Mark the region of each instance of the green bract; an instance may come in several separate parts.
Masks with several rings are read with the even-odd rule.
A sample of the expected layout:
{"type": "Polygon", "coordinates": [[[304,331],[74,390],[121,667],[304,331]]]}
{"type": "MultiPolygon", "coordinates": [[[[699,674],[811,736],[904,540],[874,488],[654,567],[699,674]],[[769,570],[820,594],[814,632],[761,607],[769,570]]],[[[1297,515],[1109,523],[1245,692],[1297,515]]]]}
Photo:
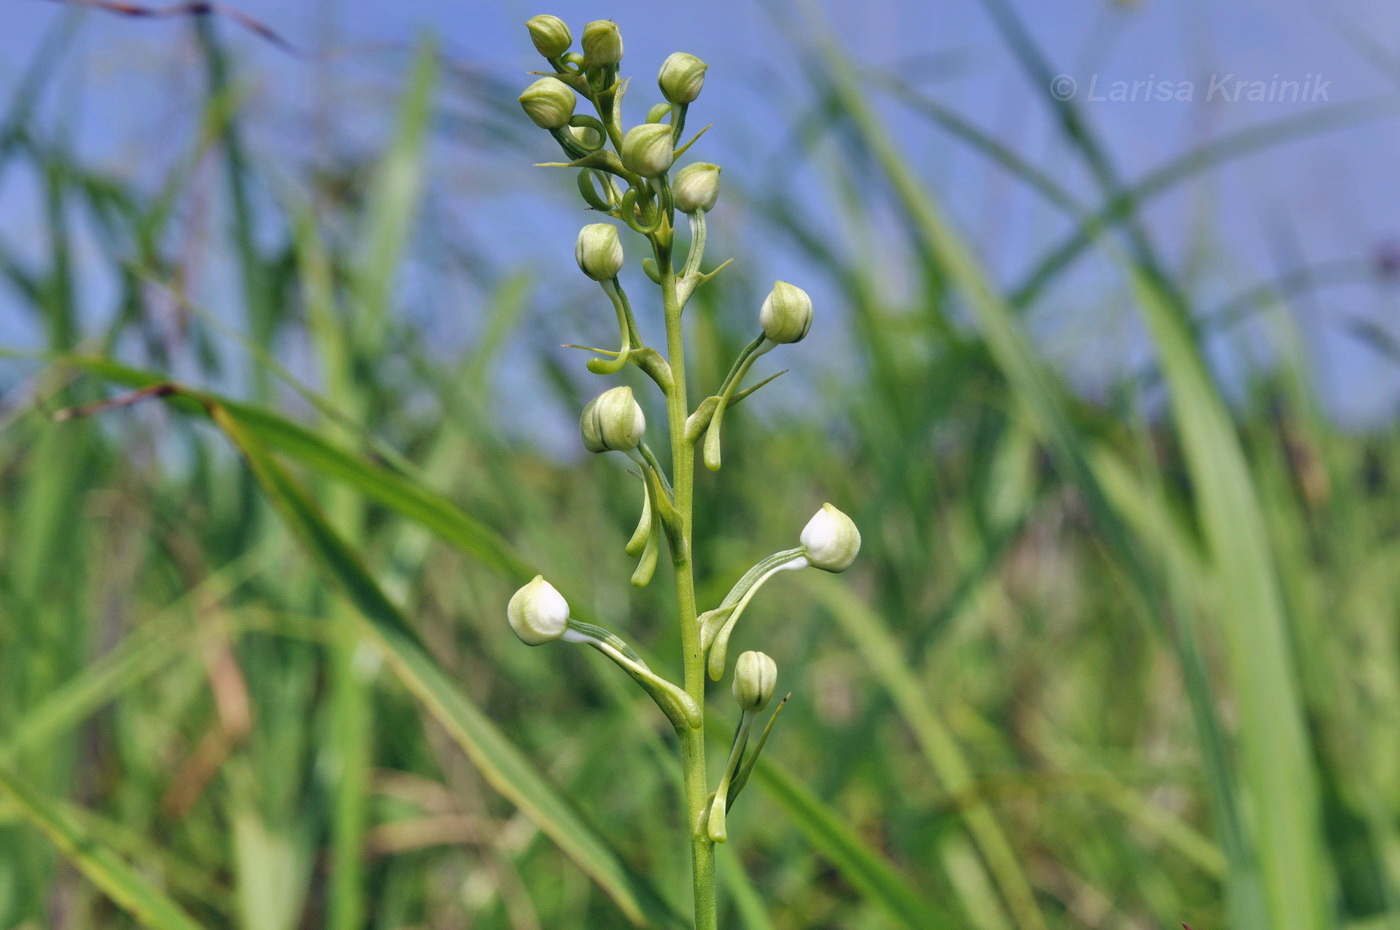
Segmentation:
{"type": "Polygon", "coordinates": [[[542,129],[560,129],[567,126],[574,113],[577,98],[572,90],[556,79],[547,77],[533,82],[518,98],[523,109],[533,122],[542,129]]]}
{"type": "Polygon", "coordinates": [[[667,123],[646,123],[630,129],[624,138],[620,155],[625,168],[645,178],[656,178],[668,171],[674,159],[673,130],[667,123]]]}

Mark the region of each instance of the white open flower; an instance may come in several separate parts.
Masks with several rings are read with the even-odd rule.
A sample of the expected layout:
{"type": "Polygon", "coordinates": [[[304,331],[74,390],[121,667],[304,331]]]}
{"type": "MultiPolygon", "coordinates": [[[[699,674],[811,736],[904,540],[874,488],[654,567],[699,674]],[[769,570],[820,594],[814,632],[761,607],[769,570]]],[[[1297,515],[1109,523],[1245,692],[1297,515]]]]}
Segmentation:
{"type": "Polygon", "coordinates": [[[560,639],[566,631],[570,615],[569,605],[563,596],[538,574],[533,580],[517,591],[508,604],[507,613],[508,621],[519,639],[527,645],[536,646],[560,639]]]}
{"type": "Polygon", "coordinates": [[[853,521],[844,513],[829,503],[825,503],[819,511],[814,515],[801,532],[800,541],[806,552],[808,561],[812,566],[831,572],[841,572],[850,566],[860,549],[861,535],[853,521]]]}

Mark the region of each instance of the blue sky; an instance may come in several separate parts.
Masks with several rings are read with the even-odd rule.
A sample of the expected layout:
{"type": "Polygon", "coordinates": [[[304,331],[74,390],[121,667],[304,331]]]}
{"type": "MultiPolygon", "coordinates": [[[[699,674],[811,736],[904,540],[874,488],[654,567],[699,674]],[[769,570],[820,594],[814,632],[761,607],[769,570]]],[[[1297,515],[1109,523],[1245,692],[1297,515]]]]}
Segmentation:
{"type": "MultiPolygon", "coordinates": [[[[371,105],[390,101],[412,43],[426,33],[437,34],[448,57],[525,86],[536,60],[520,23],[537,11],[559,14],[579,29],[591,18],[613,18],[622,26],[631,71],[647,78],[670,50],[687,50],[710,62],[711,72],[693,120],[715,122],[702,157],[726,164],[727,179],[758,163],[771,168],[803,103],[792,51],[826,28],[867,68],[897,71],[1093,204],[1095,186],[1055,128],[1041,91],[1017,64],[982,4],[947,0],[867,0],[861,3],[734,2],[670,3],[617,0],[549,4],[344,0],[232,0],[312,56],[301,60],[223,24],[239,50],[260,125],[252,144],[271,161],[285,147],[304,147],[313,130],[306,117],[319,87],[331,87],[344,118],[335,135],[373,140],[382,128],[371,105]]],[[[1122,178],[1133,179],[1210,139],[1244,128],[1369,98],[1400,98],[1400,5],[1388,0],[1353,2],[1032,3],[1012,0],[1030,33],[1104,142],[1122,178]],[[1249,100],[1249,82],[1259,82],[1266,100],[1249,100]],[[1290,81],[1322,95],[1291,91],[1290,81]]],[[[1278,146],[1196,179],[1153,203],[1147,215],[1155,243],[1206,304],[1298,265],[1361,258],[1400,247],[1399,117],[1394,114],[1278,146]]],[[[137,172],[162,160],[161,136],[189,113],[170,80],[191,77],[186,24],[91,14],[62,85],[51,96],[93,160],[117,172],[137,172]]],[[[886,100],[881,106],[917,168],[942,197],[999,277],[1014,281],[1065,229],[1065,220],[975,153],[886,100]]],[[[1400,391],[1393,365],[1347,333],[1352,318],[1361,318],[1400,339],[1395,293],[1371,284],[1331,288],[1294,306],[1329,407],[1350,421],[1394,416],[1400,391]]],[[[481,243],[503,262],[568,261],[578,215],[563,196],[541,198],[523,227],[518,203],[499,192],[554,182],[453,148],[435,168],[481,243]]],[[[1136,326],[1103,261],[1088,261],[1038,311],[1066,363],[1108,362],[1124,351],[1121,339],[1102,339],[1104,330],[1136,326]]],[[[0,44],[0,88],[7,87],[62,9],[44,0],[11,0],[0,44]]],[[[26,240],[33,199],[22,178],[7,178],[0,192],[9,240],[26,240]]],[[[821,273],[776,250],[754,274],[796,279],[821,273]]],[[[24,338],[20,327],[0,300],[0,342],[24,338]]]]}

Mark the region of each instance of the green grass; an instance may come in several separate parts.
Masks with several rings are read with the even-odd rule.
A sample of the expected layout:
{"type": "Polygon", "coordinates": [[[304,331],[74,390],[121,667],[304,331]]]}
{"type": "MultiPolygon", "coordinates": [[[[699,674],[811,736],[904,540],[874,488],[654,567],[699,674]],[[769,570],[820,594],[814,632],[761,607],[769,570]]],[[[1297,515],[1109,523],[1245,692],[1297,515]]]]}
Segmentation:
{"type": "MultiPolygon", "coordinates": [[[[595,382],[554,344],[582,340],[566,287],[532,288],[542,269],[495,269],[424,218],[443,96],[460,94],[426,45],[412,62],[363,200],[328,198],[311,177],[251,158],[240,73],[208,21],[197,30],[208,92],[164,178],[143,186],[78,161],[36,94],[64,58],[68,23],[41,50],[0,117],[0,180],[25,171],[42,184],[41,259],[0,235],[0,273],[44,347],[0,359],[0,927],[430,927],[681,926],[690,871],[674,841],[680,785],[671,733],[649,702],[591,654],[521,649],[503,619],[514,586],[545,570],[585,620],[606,616],[656,666],[677,653],[665,583],[619,597],[638,489],[625,474],[537,452],[493,412],[514,401],[493,377],[507,363],[543,373],[537,404],[566,422],[595,382]],[[460,356],[429,349],[407,314],[400,285],[413,260],[449,255],[490,295],[460,356]],[[237,315],[218,316],[183,286],[182,216],[212,197],[218,237],[205,252],[235,274],[237,315]],[[88,274],[116,282],[112,308],[84,307],[88,274]],[[164,326],[173,307],[186,323],[174,343],[164,326]]],[[[1153,249],[1141,205],[1230,159],[1265,157],[1273,144],[1392,112],[1380,103],[1328,110],[1219,140],[1135,178],[1120,178],[1082,118],[1057,113],[1066,141],[1100,187],[1088,203],[936,102],[818,45],[805,73],[824,130],[797,135],[850,230],[865,229],[872,206],[896,219],[903,247],[881,251],[916,287],[898,302],[878,284],[889,267],[811,236],[812,218],[768,190],[731,214],[809,255],[844,303],[850,381],[801,410],[775,414],[760,394],[727,417],[725,472],[700,477],[696,510],[700,599],[715,601],[750,562],[793,537],[822,499],[841,502],[865,532],[861,558],[839,586],[785,576],[749,612],[792,697],[731,823],[719,870],[727,925],[760,928],[1364,928],[1400,925],[1400,665],[1394,611],[1400,586],[1400,450],[1394,425],[1346,432],[1322,414],[1286,303],[1311,285],[1365,279],[1356,262],[1259,283],[1212,315],[1153,249]],[[888,93],[1072,220],[1074,229],[1003,286],[944,207],[939,185],[902,152],[869,96],[888,93]],[[1098,404],[1074,393],[1026,328],[1060,276],[1088,252],[1110,258],[1097,299],[1142,322],[1156,351],[1152,371],[1127,375],[1098,404]],[[1278,362],[1226,396],[1205,362],[1205,340],[1244,314],[1262,315],[1278,362]],[[713,504],[716,480],[739,506],[713,504]]],[[[694,329],[706,351],[742,346],[757,293],[739,271],[696,298],[694,329]]],[[[491,86],[478,105],[503,163],[532,162],[491,86]]],[[[1037,49],[1002,3],[991,6],[1029,73],[1043,71],[1037,49]]],[[[759,177],[734,164],[724,175],[734,191],[759,177]]]]}

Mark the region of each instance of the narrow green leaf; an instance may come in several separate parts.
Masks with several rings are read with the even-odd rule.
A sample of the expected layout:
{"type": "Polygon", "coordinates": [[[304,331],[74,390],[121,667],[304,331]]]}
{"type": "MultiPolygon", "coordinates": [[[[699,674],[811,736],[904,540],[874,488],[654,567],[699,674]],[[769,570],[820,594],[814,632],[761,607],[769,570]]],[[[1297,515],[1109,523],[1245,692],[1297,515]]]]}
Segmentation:
{"type": "Polygon", "coordinates": [[[469,756],[487,782],[515,804],[568,854],[617,904],[629,921],[636,925],[680,926],[679,919],[586,823],[574,806],[558,792],[433,660],[396,607],[387,599],[354,553],[334,531],[303,490],[277,463],[235,412],[216,404],[208,405],[211,418],[239,448],[271,502],[322,570],[335,580],[360,613],[365,631],[401,680],[469,756]]]}
{"type": "Polygon", "coordinates": [[[354,347],[360,359],[377,358],[386,335],[394,287],[424,186],[423,152],[431,116],[432,93],[436,75],[436,48],[430,43],[423,43],[416,54],[409,87],[400,106],[394,139],[372,178],[367,208],[360,233],[360,248],[353,281],[360,305],[352,327],[354,347]]]}
{"type": "MultiPolygon", "coordinates": [[[[974,787],[973,769],[951,731],[937,712],[933,702],[904,660],[904,650],[880,617],[845,586],[832,583],[832,576],[808,574],[802,580],[827,608],[875,674],[876,680],[887,690],[913,732],[923,754],[944,790],[952,794],[971,792],[974,787]]],[[[1015,851],[989,805],[975,799],[963,806],[962,817],[1009,909],[1002,919],[1014,917],[1014,925],[1023,928],[1045,928],[1045,923],[1015,851]]]]}
{"type": "Polygon", "coordinates": [[[22,816],[49,839],[70,862],[113,901],[143,925],[158,930],[200,930],[200,926],[173,900],[129,865],[106,849],[82,829],[54,802],[44,797],[4,769],[0,767],[0,794],[10,800],[22,816]]]}
{"type": "Polygon", "coordinates": [[[1197,517],[1204,530],[1221,596],[1219,624],[1224,638],[1232,691],[1239,706],[1242,786],[1257,813],[1249,825],[1253,850],[1258,858],[1272,926],[1305,929],[1331,927],[1330,878],[1320,832],[1317,778],[1297,682],[1299,677],[1267,527],[1241,444],[1183,313],[1144,269],[1132,266],[1134,288],[1156,342],[1160,364],[1171,391],[1173,415],[1182,440],[1194,490],[1197,517]]]}
{"type": "Polygon", "coordinates": [[[716,850],[717,873],[733,900],[735,909],[738,913],[746,930],[776,930],[768,913],[763,899],[734,853],[726,846],[716,850]]]}
{"type": "MultiPolygon", "coordinates": [[[[348,483],[378,502],[408,517],[512,580],[523,582],[534,576],[535,569],[519,558],[496,532],[465,513],[449,499],[428,490],[399,473],[371,465],[317,436],[314,432],[272,412],[201,391],[198,396],[225,407],[260,441],[325,476],[348,483]]],[[[133,388],[147,388],[167,381],[157,373],[131,368],[105,358],[64,357],[60,361],[133,388]]],[[[182,389],[165,400],[183,411],[208,415],[203,404],[194,398],[194,392],[182,389]]]]}
{"type": "Polygon", "coordinates": [[[994,284],[925,185],[920,182],[865,99],[840,52],[828,44],[822,56],[842,107],[893,189],[895,198],[919,235],[924,259],[930,267],[941,268],[964,298],[985,339],[991,359],[1006,380],[1038,438],[1045,443],[1063,475],[1078,489],[1111,557],[1121,566],[1143,607],[1153,615],[1170,638],[1180,664],[1210,786],[1210,799],[1222,846],[1231,862],[1231,895],[1244,914],[1257,914],[1260,906],[1253,855],[1240,808],[1237,784],[1230,774],[1232,762],[1199,642],[1193,630],[1172,612],[1142,545],[1114,508],[1090,462],[1091,455],[1067,414],[1063,386],[1035,352],[1010,303],[998,294],[994,284]]]}
{"type": "Polygon", "coordinates": [[[757,780],[803,832],[815,850],[830,861],[862,896],[884,908],[890,915],[912,930],[935,930],[939,928],[963,928],[966,922],[923,897],[881,857],[875,853],[852,831],[843,818],[836,814],[793,775],[769,758],[760,759],[754,771],[757,780]]]}
{"type": "Polygon", "coordinates": [[[1150,201],[1176,188],[1179,183],[1232,160],[1269,149],[1298,138],[1334,131],[1396,114],[1396,104],[1393,96],[1340,103],[1291,115],[1223,135],[1166,162],[1133,184],[1115,192],[1090,216],[1081,219],[1062,241],[1046,251],[1019,285],[1012,289],[1009,301],[1017,309],[1028,307],[1063,273],[1112,227],[1138,212],[1150,201]]]}

